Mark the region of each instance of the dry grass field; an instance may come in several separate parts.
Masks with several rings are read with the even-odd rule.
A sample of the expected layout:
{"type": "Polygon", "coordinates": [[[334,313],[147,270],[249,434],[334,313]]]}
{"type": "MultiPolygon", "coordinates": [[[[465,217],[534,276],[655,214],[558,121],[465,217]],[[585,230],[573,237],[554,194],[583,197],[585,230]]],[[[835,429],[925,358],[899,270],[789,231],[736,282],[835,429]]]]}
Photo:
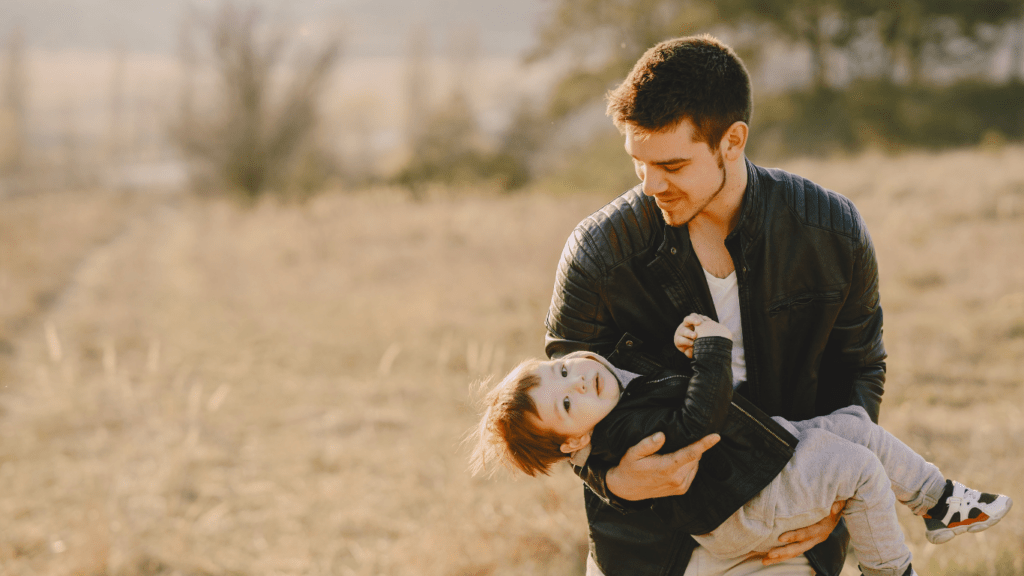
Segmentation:
{"type": "MultiPolygon", "coordinates": [[[[437,195],[414,203],[399,191],[379,190],[360,193],[325,193],[301,205],[264,202],[251,208],[183,196],[43,195],[0,200],[0,565],[1,575],[245,575],[469,575],[582,574],[586,537],[580,486],[567,470],[541,480],[470,479],[460,439],[475,419],[470,384],[542,349],[543,322],[561,244],[576,222],[611,198],[604,194],[437,195]]],[[[785,165],[853,198],[868,222],[879,253],[890,369],[881,422],[957,479],[1024,500],[1017,486],[1024,471],[1024,388],[1024,147],[793,163],[785,165]]],[[[902,515],[920,574],[1023,575],[1024,512],[1015,511],[993,530],[936,547],[925,542],[920,520],[902,515]]]]}

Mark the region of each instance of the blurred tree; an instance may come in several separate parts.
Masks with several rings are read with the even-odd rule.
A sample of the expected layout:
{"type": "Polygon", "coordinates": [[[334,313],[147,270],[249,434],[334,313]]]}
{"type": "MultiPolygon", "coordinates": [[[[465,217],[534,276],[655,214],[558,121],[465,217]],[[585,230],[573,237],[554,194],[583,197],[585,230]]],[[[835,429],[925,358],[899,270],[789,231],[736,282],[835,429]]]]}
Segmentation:
{"type": "Polygon", "coordinates": [[[811,90],[817,93],[833,85],[829,77],[830,64],[834,53],[847,50],[858,35],[860,22],[873,13],[873,9],[861,0],[720,0],[719,11],[730,25],[752,24],[765,26],[762,36],[774,39],[784,39],[807,48],[810,55],[811,90]]]}
{"type": "Polygon", "coordinates": [[[526,99],[521,99],[512,114],[512,120],[502,136],[498,150],[492,161],[496,173],[500,175],[501,183],[505,189],[511,190],[523,187],[535,177],[534,155],[540,150],[548,133],[550,124],[533,101],[526,99]]]}
{"type": "Polygon", "coordinates": [[[1021,14],[1017,21],[1008,25],[1007,27],[1012,38],[1012,44],[1009,74],[1011,82],[1024,83],[1024,14],[1021,14]]]}
{"type": "Polygon", "coordinates": [[[126,97],[126,78],[127,56],[126,50],[122,47],[115,51],[109,87],[108,131],[107,140],[107,161],[112,162],[119,162],[125,147],[126,135],[125,119],[126,97]]]}
{"type": "Polygon", "coordinates": [[[17,28],[10,36],[3,64],[2,89],[0,93],[0,176],[15,176],[21,173],[25,168],[27,157],[27,80],[24,59],[24,37],[17,28]]]}
{"type": "Polygon", "coordinates": [[[541,27],[537,44],[526,56],[527,62],[566,57],[573,61],[570,68],[553,89],[548,113],[557,120],[584,106],[600,100],[607,90],[626,75],[636,60],[647,48],[664,39],[703,31],[720,21],[717,3],[707,0],[557,0],[549,18],[541,27]]]}
{"type": "Polygon", "coordinates": [[[735,0],[553,0],[553,9],[541,28],[536,46],[527,56],[527,61],[552,60],[566,67],[550,96],[548,111],[553,120],[569,118],[574,112],[598,102],[607,90],[624,77],[637,57],[647,48],[667,38],[708,30],[726,38],[746,61],[756,79],[761,47],[778,42],[802,47],[809,55],[809,86],[790,81],[787,94],[766,94],[760,97],[751,144],[763,153],[819,153],[856,149],[866,143],[883,142],[888,146],[942,142],[948,145],[971,143],[989,129],[1012,138],[1024,131],[1017,105],[995,111],[987,108],[1011,101],[1022,92],[1021,83],[1004,90],[996,84],[999,58],[1010,58],[1008,77],[1014,81],[1024,73],[1024,2],[1018,0],[735,0]],[[955,100],[960,108],[955,129],[950,123],[948,105],[955,100]],[[961,89],[967,98],[953,98],[947,91],[961,89]]]}
{"type": "MultiPolygon", "coordinates": [[[[985,38],[992,27],[1002,26],[1024,15],[1021,0],[904,0],[900,2],[892,2],[885,0],[866,0],[863,5],[866,11],[871,12],[882,42],[890,52],[893,71],[902,70],[907,83],[915,87],[924,81],[927,54],[939,61],[952,60],[946,48],[955,39],[965,39],[975,44],[975,49],[982,52],[991,52],[994,47],[991,37],[985,38]]],[[[968,72],[976,72],[977,66],[972,62],[974,69],[968,72]]],[[[952,58],[964,60],[961,55],[952,58]]]]}
{"type": "Polygon", "coordinates": [[[424,25],[418,23],[411,28],[408,38],[407,51],[405,58],[405,76],[404,81],[406,114],[405,123],[406,141],[411,150],[415,150],[417,143],[426,137],[426,121],[430,113],[431,103],[431,87],[430,83],[431,73],[429,62],[430,53],[428,32],[424,25]]]}
{"type": "Polygon", "coordinates": [[[396,181],[410,190],[415,198],[419,198],[425,183],[436,182],[448,185],[477,178],[482,159],[479,130],[465,85],[460,81],[464,74],[461,68],[472,64],[476,57],[473,40],[454,42],[449,57],[449,66],[454,77],[446,100],[439,104],[432,103],[429,37],[426,28],[419,25],[412,28],[407,46],[405,80],[406,120],[406,135],[409,159],[396,176],[396,181]]]}
{"type": "Polygon", "coordinates": [[[332,38],[316,52],[303,52],[289,68],[287,83],[278,76],[286,50],[286,39],[282,33],[262,38],[258,31],[259,15],[255,9],[241,10],[226,2],[213,20],[206,22],[212,67],[218,81],[216,97],[204,94],[198,99],[192,92],[198,86],[193,75],[200,73],[199,58],[187,26],[183,32],[182,69],[185,74],[180,112],[173,134],[195,169],[253,199],[272,186],[283,190],[294,184],[315,185],[317,179],[310,180],[310,173],[325,171],[329,156],[317,147],[314,134],[319,120],[318,101],[340,55],[340,42],[332,38]],[[211,102],[202,110],[198,102],[211,102]]]}
{"type": "Polygon", "coordinates": [[[432,108],[420,122],[421,129],[417,134],[416,140],[411,143],[410,160],[397,176],[397,181],[411,190],[417,198],[421,190],[421,185],[428,182],[436,182],[449,185],[471,181],[485,176],[483,168],[485,163],[484,155],[480,149],[478,126],[466,95],[460,91],[455,91],[444,104],[432,108]]]}
{"type": "Polygon", "coordinates": [[[476,33],[471,30],[458,31],[450,40],[449,69],[452,75],[447,97],[440,103],[432,103],[429,79],[434,76],[428,66],[429,54],[428,39],[423,28],[414,28],[410,36],[409,49],[406,55],[406,129],[408,160],[394,177],[395,182],[409,189],[414,198],[420,198],[425,184],[463,185],[483,181],[496,182],[504,191],[523,187],[529,180],[528,155],[524,148],[538,142],[533,136],[534,118],[527,104],[520,103],[508,128],[497,143],[483,134],[472,105],[471,97],[479,50],[476,33]]]}

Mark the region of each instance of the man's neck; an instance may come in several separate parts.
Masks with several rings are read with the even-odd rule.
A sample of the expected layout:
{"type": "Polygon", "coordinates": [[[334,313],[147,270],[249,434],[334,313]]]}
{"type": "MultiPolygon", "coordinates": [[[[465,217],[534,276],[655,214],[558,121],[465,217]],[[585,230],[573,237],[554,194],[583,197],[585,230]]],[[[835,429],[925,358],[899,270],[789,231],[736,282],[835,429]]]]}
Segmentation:
{"type": "Polygon", "coordinates": [[[723,278],[729,275],[734,269],[734,264],[724,243],[727,236],[738,224],[743,200],[747,184],[747,173],[745,160],[742,154],[739,159],[728,166],[725,186],[716,199],[702,212],[693,218],[687,225],[692,245],[704,269],[716,277],[723,278]]]}

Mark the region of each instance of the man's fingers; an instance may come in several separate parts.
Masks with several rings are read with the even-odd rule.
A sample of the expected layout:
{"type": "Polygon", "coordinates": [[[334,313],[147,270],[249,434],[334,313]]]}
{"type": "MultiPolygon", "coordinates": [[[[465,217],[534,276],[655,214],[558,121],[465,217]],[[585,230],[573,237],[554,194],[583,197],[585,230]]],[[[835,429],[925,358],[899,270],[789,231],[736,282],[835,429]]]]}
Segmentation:
{"type": "Polygon", "coordinates": [[[620,461],[620,463],[628,461],[635,461],[654,454],[661,448],[665,441],[665,435],[661,432],[657,432],[641,441],[627,450],[627,451],[620,461]]]}
{"type": "Polygon", "coordinates": [[[816,524],[809,527],[784,533],[779,537],[780,542],[789,542],[789,544],[772,549],[762,560],[762,564],[766,566],[794,558],[807,551],[827,538],[829,531],[816,530],[816,524]]]}
{"type": "Polygon", "coordinates": [[[683,447],[669,455],[677,466],[698,460],[709,449],[717,444],[723,438],[715,434],[711,434],[687,446],[683,447]]]}
{"type": "MultiPolygon", "coordinates": [[[[699,460],[703,453],[716,444],[720,439],[719,434],[711,434],[690,445],[682,448],[669,455],[674,465],[678,466],[699,460]]],[[[620,465],[625,462],[636,461],[655,454],[663,445],[666,439],[662,432],[657,432],[628,449],[620,461],[620,465]]]]}
{"type": "Polygon", "coordinates": [[[783,533],[779,538],[779,542],[786,543],[800,543],[812,540],[819,536],[818,524],[814,524],[809,527],[801,528],[783,533]]]}
{"type": "Polygon", "coordinates": [[[806,527],[786,532],[779,536],[779,542],[786,544],[772,550],[763,558],[762,562],[765,566],[793,558],[825,540],[835,527],[842,511],[847,501],[838,501],[833,504],[830,515],[816,523],[806,527]]]}
{"type": "Polygon", "coordinates": [[[699,460],[695,460],[693,461],[687,462],[678,467],[676,473],[676,479],[678,483],[678,487],[679,493],[684,493],[688,491],[695,477],[699,467],[699,460]]]}
{"type": "Polygon", "coordinates": [[[773,549],[762,558],[762,565],[767,566],[788,560],[794,558],[812,548],[814,544],[806,542],[796,542],[791,544],[773,549]]]}
{"type": "Polygon", "coordinates": [[[678,450],[671,455],[678,465],[679,464],[699,460],[703,454],[720,440],[720,436],[715,433],[706,436],[694,443],[678,450]]]}

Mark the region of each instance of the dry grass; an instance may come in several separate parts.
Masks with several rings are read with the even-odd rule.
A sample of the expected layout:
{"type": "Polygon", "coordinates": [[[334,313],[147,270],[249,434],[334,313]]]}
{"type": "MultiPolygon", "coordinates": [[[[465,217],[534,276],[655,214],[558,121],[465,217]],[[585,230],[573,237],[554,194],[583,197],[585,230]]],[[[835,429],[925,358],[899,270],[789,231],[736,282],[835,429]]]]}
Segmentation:
{"type": "MultiPolygon", "coordinates": [[[[121,204],[117,215],[131,224],[111,241],[86,250],[45,274],[7,268],[8,257],[42,262],[69,238],[105,237],[69,226],[26,242],[14,228],[0,227],[5,289],[17,294],[68,287],[50,307],[22,306],[23,328],[10,335],[0,426],[0,574],[167,575],[205,574],[474,575],[582,573],[586,536],[578,481],[566,471],[544,480],[469,479],[459,439],[475,419],[468,392],[470,383],[542,348],[542,323],[562,242],[575,223],[607,200],[597,195],[437,197],[415,204],[398,192],[383,190],[358,195],[324,194],[303,205],[261,204],[248,211],[222,202],[176,198],[145,206],[121,204]]],[[[868,221],[880,255],[891,369],[882,422],[958,479],[1013,494],[1024,465],[1014,456],[1021,451],[1024,346],[1024,149],[794,163],[790,167],[853,197],[868,221]]],[[[1024,525],[1015,511],[994,530],[937,547],[925,543],[917,519],[904,517],[921,574],[1019,574],[1024,525]]],[[[65,221],[71,206],[39,199],[20,208],[23,219],[65,221]]]]}
{"type": "Polygon", "coordinates": [[[15,342],[20,333],[58,301],[71,284],[75,270],[83,254],[116,236],[131,211],[130,206],[142,204],[145,198],[133,198],[118,194],[95,192],[64,192],[0,198],[0,214],[0,358],[14,353],[15,342]]]}

